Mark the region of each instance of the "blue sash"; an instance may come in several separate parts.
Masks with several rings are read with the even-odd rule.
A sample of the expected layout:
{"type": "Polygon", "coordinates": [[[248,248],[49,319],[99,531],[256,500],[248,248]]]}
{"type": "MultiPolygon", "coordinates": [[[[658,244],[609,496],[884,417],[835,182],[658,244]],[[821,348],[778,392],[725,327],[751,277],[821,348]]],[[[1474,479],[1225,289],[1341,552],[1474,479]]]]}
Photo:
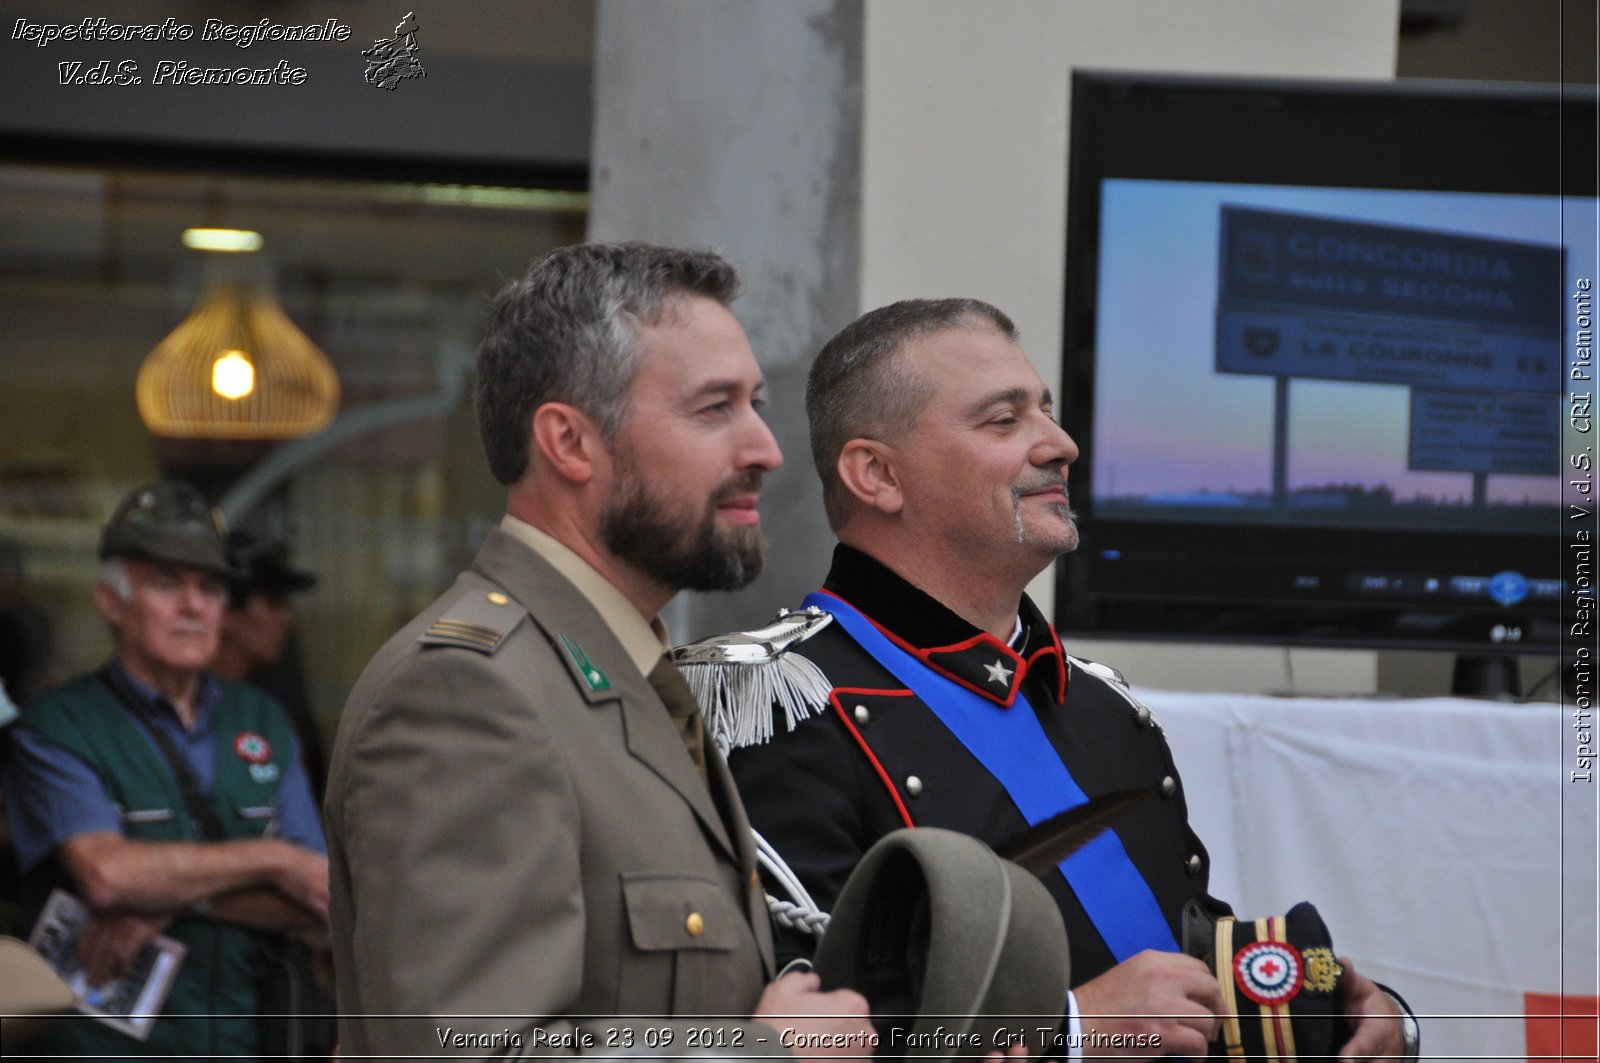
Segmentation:
{"type": "MultiPolygon", "coordinates": [[[[1010,709],[996,705],[939,674],[889,640],[860,613],[830,593],[814,591],[802,603],[828,611],[861,646],[924,703],[999,783],[1031,826],[1088,801],[1044,733],[1036,715],[1020,690],[1010,709]]],[[[1175,952],[1180,949],[1151,889],[1132,862],[1115,830],[1106,830],[1058,865],[1089,919],[1119,963],[1147,948],[1175,952]]]]}

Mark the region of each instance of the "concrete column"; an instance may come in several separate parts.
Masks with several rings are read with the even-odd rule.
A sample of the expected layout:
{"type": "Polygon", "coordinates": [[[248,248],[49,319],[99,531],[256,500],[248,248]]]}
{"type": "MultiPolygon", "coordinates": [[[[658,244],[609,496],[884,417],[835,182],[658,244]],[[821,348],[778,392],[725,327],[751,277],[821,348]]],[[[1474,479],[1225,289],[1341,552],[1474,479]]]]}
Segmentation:
{"type": "Polygon", "coordinates": [[[786,457],[786,466],[768,480],[762,520],[771,544],[767,573],[743,593],[679,595],[665,620],[677,641],[766,622],[780,605],[795,605],[825,574],[833,542],[822,513],[820,488],[809,458],[803,403],[806,371],[824,341],[856,315],[858,302],[861,4],[855,0],[600,0],[597,13],[591,238],[714,247],[735,263],[745,279],[745,293],[734,306],[767,376],[769,422],[786,457]]]}

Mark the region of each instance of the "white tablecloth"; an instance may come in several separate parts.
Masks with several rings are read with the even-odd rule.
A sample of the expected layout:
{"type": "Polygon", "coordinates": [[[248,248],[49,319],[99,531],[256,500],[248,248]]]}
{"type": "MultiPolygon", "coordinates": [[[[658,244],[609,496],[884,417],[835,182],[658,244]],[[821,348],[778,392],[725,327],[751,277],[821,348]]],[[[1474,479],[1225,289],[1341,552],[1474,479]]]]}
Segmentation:
{"type": "Polygon", "coordinates": [[[1549,704],[1519,706],[1448,699],[1390,700],[1287,699],[1142,690],[1138,694],[1162,720],[1184,779],[1192,822],[1213,856],[1212,890],[1245,918],[1280,913],[1299,900],[1313,900],[1329,924],[1337,950],[1351,956],[1362,971],[1400,991],[1424,1020],[1424,1055],[1445,1059],[1525,1058],[1525,993],[1594,997],[1600,990],[1600,874],[1596,865],[1600,783],[1571,780],[1582,751],[1572,709],[1549,704]]]}

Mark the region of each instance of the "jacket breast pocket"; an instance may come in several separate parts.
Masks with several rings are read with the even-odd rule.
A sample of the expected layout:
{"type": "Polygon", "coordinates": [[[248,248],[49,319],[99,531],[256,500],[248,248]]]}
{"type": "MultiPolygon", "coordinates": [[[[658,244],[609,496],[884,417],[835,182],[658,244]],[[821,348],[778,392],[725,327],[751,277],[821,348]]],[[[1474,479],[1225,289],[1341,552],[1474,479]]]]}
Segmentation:
{"type": "Polygon", "coordinates": [[[175,810],[171,808],[123,808],[119,806],[118,811],[123,834],[129,838],[148,841],[164,841],[181,839],[183,835],[175,810]]]}
{"type": "Polygon", "coordinates": [[[252,836],[275,837],[279,829],[276,804],[249,804],[235,800],[232,804],[232,810],[242,823],[244,836],[248,837],[252,836]]]}
{"type": "Polygon", "coordinates": [[[741,909],[716,882],[692,876],[645,872],[623,872],[622,885],[628,937],[635,953],[634,962],[623,966],[618,1009],[625,1014],[693,1014],[719,1011],[729,1005],[731,954],[748,934],[741,909]],[[643,967],[632,974],[626,969],[631,966],[643,967]]]}

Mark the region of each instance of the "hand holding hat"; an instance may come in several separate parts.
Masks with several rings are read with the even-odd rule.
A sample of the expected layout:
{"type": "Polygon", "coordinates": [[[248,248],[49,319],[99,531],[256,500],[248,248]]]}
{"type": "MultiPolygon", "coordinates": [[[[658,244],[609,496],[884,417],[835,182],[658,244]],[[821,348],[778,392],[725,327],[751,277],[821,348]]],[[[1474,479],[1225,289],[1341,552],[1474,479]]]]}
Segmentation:
{"type": "Polygon", "coordinates": [[[1035,875],[995,855],[986,845],[964,834],[927,827],[892,831],[870,849],[847,881],[815,957],[823,989],[854,987],[868,1000],[879,1036],[877,1058],[953,1059],[980,1055],[1002,1045],[1004,1033],[1030,1028],[1016,1016],[1061,1016],[1067,1000],[1069,957],[1065,930],[1056,903],[1035,875]]]}
{"type": "Polygon", "coordinates": [[[1415,1037],[1415,1019],[1403,1014],[1390,993],[1357,971],[1350,958],[1341,956],[1338,961],[1345,971],[1340,983],[1340,1006],[1348,1021],[1353,1021],[1353,1032],[1340,1050],[1340,1060],[1360,1061],[1372,1059],[1392,1059],[1407,1060],[1416,1058],[1416,1043],[1408,1043],[1404,1032],[1408,1022],[1415,1037]]]}
{"type": "Polygon", "coordinates": [[[1328,929],[1314,906],[1303,901],[1281,916],[1253,920],[1215,919],[1192,903],[1184,912],[1184,950],[1210,965],[1223,999],[1221,1032],[1210,1048],[1213,1058],[1273,1060],[1287,1062],[1335,1057],[1352,1060],[1415,1058],[1415,1036],[1404,1036],[1404,1017],[1391,994],[1355,971],[1349,960],[1334,953],[1328,929]]]}
{"type": "Polygon", "coordinates": [[[1222,999],[1216,978],[1205,963],[1184,954],[1145,950],[1075,989],[1080,1018],[1085,1036],[1084,1056],[1106,1053],[1122,1059],[1175,1055],[1191,1059],[1204,1059],[1219,1030],[1222,999]]]}
{"type": "MultiPolygon", "coordinates": [[[[898,830],[881,838],[856,866],[841,893],[815,957],[823,987],[852,986],[866,997],[880,1035],[878,1057],[968,1058],[998,1046],[1008,1046],[1007,1056],[1023,1054],[1015,1039],[1032,1042],[1039,1016],[1061,1017],[1068,999],[1070,952],[1059,908],[1039,878],[1156,790],[1147,788],[1107,793],[1031,827],[994,849],[967,835],[929,827],[898,830]]],[[[1211,985],[1202,967],[1196,981],[1211,985]]]]}

